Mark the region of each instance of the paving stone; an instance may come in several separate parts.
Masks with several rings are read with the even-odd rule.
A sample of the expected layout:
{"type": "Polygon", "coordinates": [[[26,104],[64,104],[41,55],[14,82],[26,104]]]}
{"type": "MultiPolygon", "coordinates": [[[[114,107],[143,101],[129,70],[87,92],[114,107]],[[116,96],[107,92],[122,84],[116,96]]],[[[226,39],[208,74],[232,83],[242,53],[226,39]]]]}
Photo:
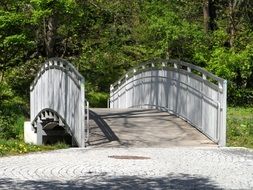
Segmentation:
{"type": "Polygon", "coordinates": [[[193,147],[172,147],[168,148],[89,148],[83,149],[73,148],[48,152],[25,154],[27,155],[4,157],[0,158],[0,189],[253,189],[253,151],[242,148],[193,147]],[[112,158],[109,156],[133,156],[148,157],[151,159],[118,159],[112,158]]]}

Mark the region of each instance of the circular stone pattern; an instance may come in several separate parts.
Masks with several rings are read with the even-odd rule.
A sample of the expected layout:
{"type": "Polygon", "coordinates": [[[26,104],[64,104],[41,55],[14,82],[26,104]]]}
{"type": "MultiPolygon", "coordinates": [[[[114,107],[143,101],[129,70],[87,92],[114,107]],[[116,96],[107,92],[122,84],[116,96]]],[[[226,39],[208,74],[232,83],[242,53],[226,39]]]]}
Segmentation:
{"type": "Polygon", "coordinates": [[[102,189],[253,189],[253,152],[247,149],[223,148],[195,148],[191,147],[183,148],[91,148],[81,149],[76,148],[47,152],[27,154],[19,156],[0,157],[0,189],[102,189]]]}

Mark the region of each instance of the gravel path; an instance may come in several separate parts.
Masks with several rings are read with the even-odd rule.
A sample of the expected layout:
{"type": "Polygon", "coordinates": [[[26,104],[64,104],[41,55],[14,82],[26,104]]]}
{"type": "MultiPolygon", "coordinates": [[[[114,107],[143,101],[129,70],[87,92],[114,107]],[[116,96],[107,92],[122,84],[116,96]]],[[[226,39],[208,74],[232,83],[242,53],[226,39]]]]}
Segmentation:
{"type": "Polygon", "coordinates": [[[246,149],[204,147],[200,148],[194,147],[182,147],[180,148],[173,147],[169,148],[92,148],[80,149],[76,148],[40,153],[36,153],[19,156],[4,157],[0,158],[0,189],[253,189],[253,152],[246,149]],[[125,159],[116,159],[109,156],[141,156],[125,159]]]}

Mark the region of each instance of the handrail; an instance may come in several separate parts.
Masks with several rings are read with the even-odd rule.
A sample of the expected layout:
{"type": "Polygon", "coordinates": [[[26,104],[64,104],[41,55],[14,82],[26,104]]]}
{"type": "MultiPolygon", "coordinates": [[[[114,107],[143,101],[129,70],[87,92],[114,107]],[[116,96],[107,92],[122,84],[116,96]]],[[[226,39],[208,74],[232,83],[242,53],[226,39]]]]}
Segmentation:
{"type": "Polygon", "coordinates": [[[125,75],[124,75],[117,81],[110,86],[110,90],[116,90],[119,85],[127,79],[139,72],[141,72],[147,70],[156,68],[167,69],[172,69],[184,71],[191,73],[199,77],[201,77],[206,81],[216,86],[222,90],[220,85],[219,84],[224,82],[225,80],[213,74],[202,68],[192,64],[178,60],[172,59],[154,59],[142,63],[138,65],[127,71],[125,75]],[[198,76],[196,72],[200,74],[198,76]]]}
{"type": "Polygon", "coordinates": [[[75,83],[76,85],[80,87],[80,82],[81,84],[84,80],[83,76],[79,73],[73,65],[66,60],[65,60],[61,58],[51,58],[47,60],[40,69],[35,78],[31,84],[30,86],[30,90],[31,92],[34,88],[34,87],[44,72],[49,69],[58,69],[63,71],[67,73],[72,79],[75,83]]]}
{"type": "MultiPolygon", "coordinates": [[[[187,84],[188,83],[178,82],[182,84],[183,84],[188,87],[188,88],[193,90],[198,93],[201,94],[202,97],[208,101],[212,102],[216,104],[217,104],[218,107],[219,102],[214,99],[207,96],[208,95],[202,94],[202,92],[200,91],[195,89],[187,84]]],[[[129,81],[128,83],[124,83],[124,85],[121,85],[120,88],[116,89],[119,90],[120,90],[129,84],[131,83],[129,81]]],[[[110,108],[110,99],[108,99],[109,103],[108,101],[108,106],[106,107],[110,108]]],[[[149,78],[153,78],[151,77],[142,77],[141,79],[149,78]]],[[[164,77],[159,77],[164,79],[168,79],[170,78],[164,77]]],[[[137,79],[133,80],[131,82],[137,81],[137,79]]],[[[172,81],[176,81],[177,80],[171,79],[172,81]]],[[[111,95],[110,96],[111,98],[111,95]]]]}

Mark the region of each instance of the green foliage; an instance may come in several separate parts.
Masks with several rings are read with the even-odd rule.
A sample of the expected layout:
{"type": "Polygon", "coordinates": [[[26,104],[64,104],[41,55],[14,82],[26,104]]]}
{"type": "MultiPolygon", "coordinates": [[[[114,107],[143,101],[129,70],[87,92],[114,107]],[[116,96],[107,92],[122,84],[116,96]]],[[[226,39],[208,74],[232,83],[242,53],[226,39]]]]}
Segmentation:
{"type": "Polygon", "coordinates": [[[6,117],[6,114],[1,112],[0,121],[0,139],[23,139],[23,127],[25,119],[24,118],[22,115],[14,115],[16,114],[8,115],[6,117]],[[18,120],[15,120],[16,119],[18,120]]]}
{"type": "Polygon", "coordinates": [[[96,92],[92,91],[94,92],[89,92],[87,95],[87,99],[89,100],[90,106],[90,107],[94,107],[105,108],[107,107],[108,99],[109,98],[108,93],[98,92],[96,92]]]}
{"type": "MultiPolygon", "coordinates": [[[[249,17],[253,14],[251,8],[253,3],[246,1],[241,1],[234,9],[233,19],[230,14],[228,2],[215,1],[216,15],[214,19],[216,27],[213,31],[207,32],[203,31],[203,1],[198,1],[174,0],[169,2],[164,0],[154,1],[121,1],[117,0],[109,1],[104,0],[96,1],[92,0],[86,1],[64,0],[58,1],[46,0],[4,1],[0,6],[0,80],[4,79],[16,95],[23,98],[27,103],[29,92],[28,87],[38,69],[38,65],[47,58],[47,35],[51,32],[56,36],[52,37],[54,45],[54,55],[66,58],[75,63],[79,71],[84,75],[89,91],[96,92],[108,92],[110,84],[114,82],[129,68],[142,61],[159,57],[181,59],[201,66],[228,80],[232,87],[228,90],[237,88],[248,89],[253,89],[253,34],[251,25],[253,20],[249,17]],[[48,19],[55,18],[55,31],[49,31],[48,19]],[[231,33],[231,23],[235,27],[233,37],[231,33]]],[[[234,93],[231,97],[236,95],[233,90],[227,93],[234,93]]]]}
{"type": "Polygon", "coordinates": [[[231,106],[240,106],[253,107],[253,89],[237,88],[233,87],[236,85],[229,85],[229,88],[228,101],[231,106]]]}
{"type": "Polygon", "coordinates": [[[211,1],[215,3],[214,28],[209,31],[204,31],[203,14],[203,1],[173,0],[146,1],[94,0],[81,1],[75,0],[2,0],[0,6],[0,138],[15,138],[22,139],[21,124],[25,117],[29,117],[28,111],[29,93],[29,86],[40,66],[47,58],[48,54],[47,50],[49,41],[47,36],[51,36],[54,55],[70,60],[75,65],[85,78],[86,84],[86,96],[90,102],[92,107],[105,107],[107,103],[109,86],[117,80],[126,70],[143,61],[155,58],[170,58],[181,59],[203,67],[217,75],[228,80],[228,104],[235,105],[252,106],[253,94],[253,12],[253,1],[246,0],[237,2],[234,7],[229,7],[228,1],[211,1]],[[48,22],[53,18],[55,22],[48,22]]]}
{"type": "Polygon", "coordinates": [[[24,120],[23,111],[24,107],[24,103],[21,98],[15,96],[10,88],[4,83],[0,83],[0,100],[1,98],[0,105],[0,140],[1,138],[8,139],[15,138],[19,139],[22,138],[22,129],[24,120]]]}
{"type": "Polygon", "coordinates": [[[246,147],[253,148],[253,108],[234,107],[230,107],[228,110],[227,127],[227,144],[230,146],[241,146],[246,147]]]}
{"type": "Polygon", "coordinates": [[[27,101],[28,101],[28,99],[30,91],[30,85],[34,79],[38,71],[38,70],[41,66],[41,62],[42,62],[46,59],[40,58],[38,59],[32,59],[27,61],[20,66],[16,67],[12,67],[12,69],[8,69],[6,72],[5,82],[6,80],[6,82],[15,94],[27,101]]]}

